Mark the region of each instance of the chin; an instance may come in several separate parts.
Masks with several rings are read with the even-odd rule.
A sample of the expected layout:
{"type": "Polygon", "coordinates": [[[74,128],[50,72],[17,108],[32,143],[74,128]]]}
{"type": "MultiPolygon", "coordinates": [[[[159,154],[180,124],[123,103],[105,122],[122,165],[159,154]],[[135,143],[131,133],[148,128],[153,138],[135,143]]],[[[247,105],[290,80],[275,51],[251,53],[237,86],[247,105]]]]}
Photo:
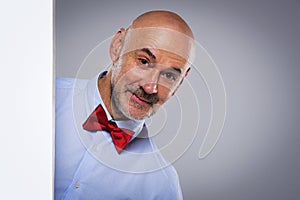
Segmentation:
{"type": "Polygon", "coordinates": [[[155,114],[157,109],[159,109],[160,106],[156,105],[141,105],[134,101],[129,98],[125,99],[119,99],[118,104],[119,110],[125,118],[133,120],[143,120],[155,114]]]}
{"type": "Polygon", "coordinates": [[[138,110],[134,109],[136,110],[130,110],[128,113],[128,117],[131,119],[138,120],[142,120],[148,118],[151,114],[152,113],[138,110]]]}
{"type": "Polygon", "coordinates": [[[139,120],[143,120],[152,116],[157,112],[152,108],[151,107],[148,111],[136,109],[131,109],[129,113],[129,117],[130,119],[139,120]]]}

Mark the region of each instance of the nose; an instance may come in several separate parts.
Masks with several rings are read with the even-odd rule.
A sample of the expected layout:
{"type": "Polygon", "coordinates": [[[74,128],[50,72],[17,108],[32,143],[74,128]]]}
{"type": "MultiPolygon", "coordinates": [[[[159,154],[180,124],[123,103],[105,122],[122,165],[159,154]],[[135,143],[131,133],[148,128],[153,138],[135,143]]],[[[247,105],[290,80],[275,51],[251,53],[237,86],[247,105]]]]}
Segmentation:
{"type": "Polygon", "coordinates": [[[147,76],[145,75],[142,82],[142,87],[146,93],[151,94],[157,93],[157,88],[159,76],[159,72],[155,72],[153,71],[149,73],[148,72],[147,76]]]}
{"type": "Polygon", "coordinates": [[[145,92],[149,94],[152,94],[157,93],[157,84],[155,83],[147,83],[142,86],[145,92]]]}

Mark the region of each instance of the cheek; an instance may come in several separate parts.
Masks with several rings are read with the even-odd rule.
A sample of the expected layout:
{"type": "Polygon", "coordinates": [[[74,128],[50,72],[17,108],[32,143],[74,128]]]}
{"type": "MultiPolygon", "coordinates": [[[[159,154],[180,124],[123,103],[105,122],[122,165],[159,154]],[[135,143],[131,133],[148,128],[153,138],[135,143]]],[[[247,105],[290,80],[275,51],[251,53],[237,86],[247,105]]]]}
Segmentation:
{"type": "Polygon", "coordinates": [[[123,63],[118,77],[117,80],[123,82],[134,82],[139,79],[141,79],[141,74],[142,74],[137,66],[137,65],[133,60],[129,59],[130,60],[125,60],[123,63]]]}
{"type": "Polygon", "coordinates": [[[168,99],[171,95],[171,91],[170,88],[164,87],[166,86],[158,85],[157,90],[158,91],[157,95],[160,101],[163,103],[168,100],[168,99]]]}
{"type": "Polygon", "coordinates": [[[139,70],[141,69],[137,68],[131,68],[130,70],[126,71],[123,72],[118,78],[118,84],[119,84],[123,85],[120,87],[126,87],[126,85],[134,85],[134,87],[142,86],[142,83],[145,77],[143,75],[144,73],[139,70]]]}

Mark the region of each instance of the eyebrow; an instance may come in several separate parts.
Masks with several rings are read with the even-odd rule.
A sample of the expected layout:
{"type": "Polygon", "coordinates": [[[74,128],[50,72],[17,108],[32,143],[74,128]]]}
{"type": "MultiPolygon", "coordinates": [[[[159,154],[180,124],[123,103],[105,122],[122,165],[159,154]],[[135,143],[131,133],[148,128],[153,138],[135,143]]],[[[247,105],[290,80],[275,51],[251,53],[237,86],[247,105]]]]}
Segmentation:
{"type": "Polygon", "coordinates": [[[156,58],[154,54],[147,48],[144,48],[140,50],[148,54],[152,59],[156,60],[156,58]]]}
{"type": "MultiPolygon", "coordinates": [[[[156,58],[154,54],[147,48],[144,48],[140,49],[140,50],[146,53],[152,58],[155,60],[156,60],[156,58]]],[[[172,67],[170,68],[176,71],[180,74],[181,74],[181,69],[177,67],[172,67]]]]}
{"type": "Polygon", "coordinates": [[[172,69],[176,71],[180,74],[181,74],[181,69],[177,67],[171,67],[172,69]]]}

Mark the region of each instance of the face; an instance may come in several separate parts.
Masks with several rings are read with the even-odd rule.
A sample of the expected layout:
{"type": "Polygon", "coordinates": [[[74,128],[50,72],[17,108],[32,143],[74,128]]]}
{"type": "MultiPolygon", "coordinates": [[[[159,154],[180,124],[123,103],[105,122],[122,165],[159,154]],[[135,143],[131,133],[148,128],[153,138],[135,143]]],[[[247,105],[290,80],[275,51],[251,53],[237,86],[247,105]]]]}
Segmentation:
{"type": "Polygon", "coordinates": [[[163,50],[146,44],[143,48],[139,48],[128,52],[122,53],[118,60],[114,64],[112,71],[112,79],[111,86],[112,84],[111,98],[112,106],[117,113],[123,118],[130,119],[136,119],[140,120],[152,115],[173,95],[185,76],[187,71],[187,63],[185,59],[178,55],[169,51],[163,50]]]}

